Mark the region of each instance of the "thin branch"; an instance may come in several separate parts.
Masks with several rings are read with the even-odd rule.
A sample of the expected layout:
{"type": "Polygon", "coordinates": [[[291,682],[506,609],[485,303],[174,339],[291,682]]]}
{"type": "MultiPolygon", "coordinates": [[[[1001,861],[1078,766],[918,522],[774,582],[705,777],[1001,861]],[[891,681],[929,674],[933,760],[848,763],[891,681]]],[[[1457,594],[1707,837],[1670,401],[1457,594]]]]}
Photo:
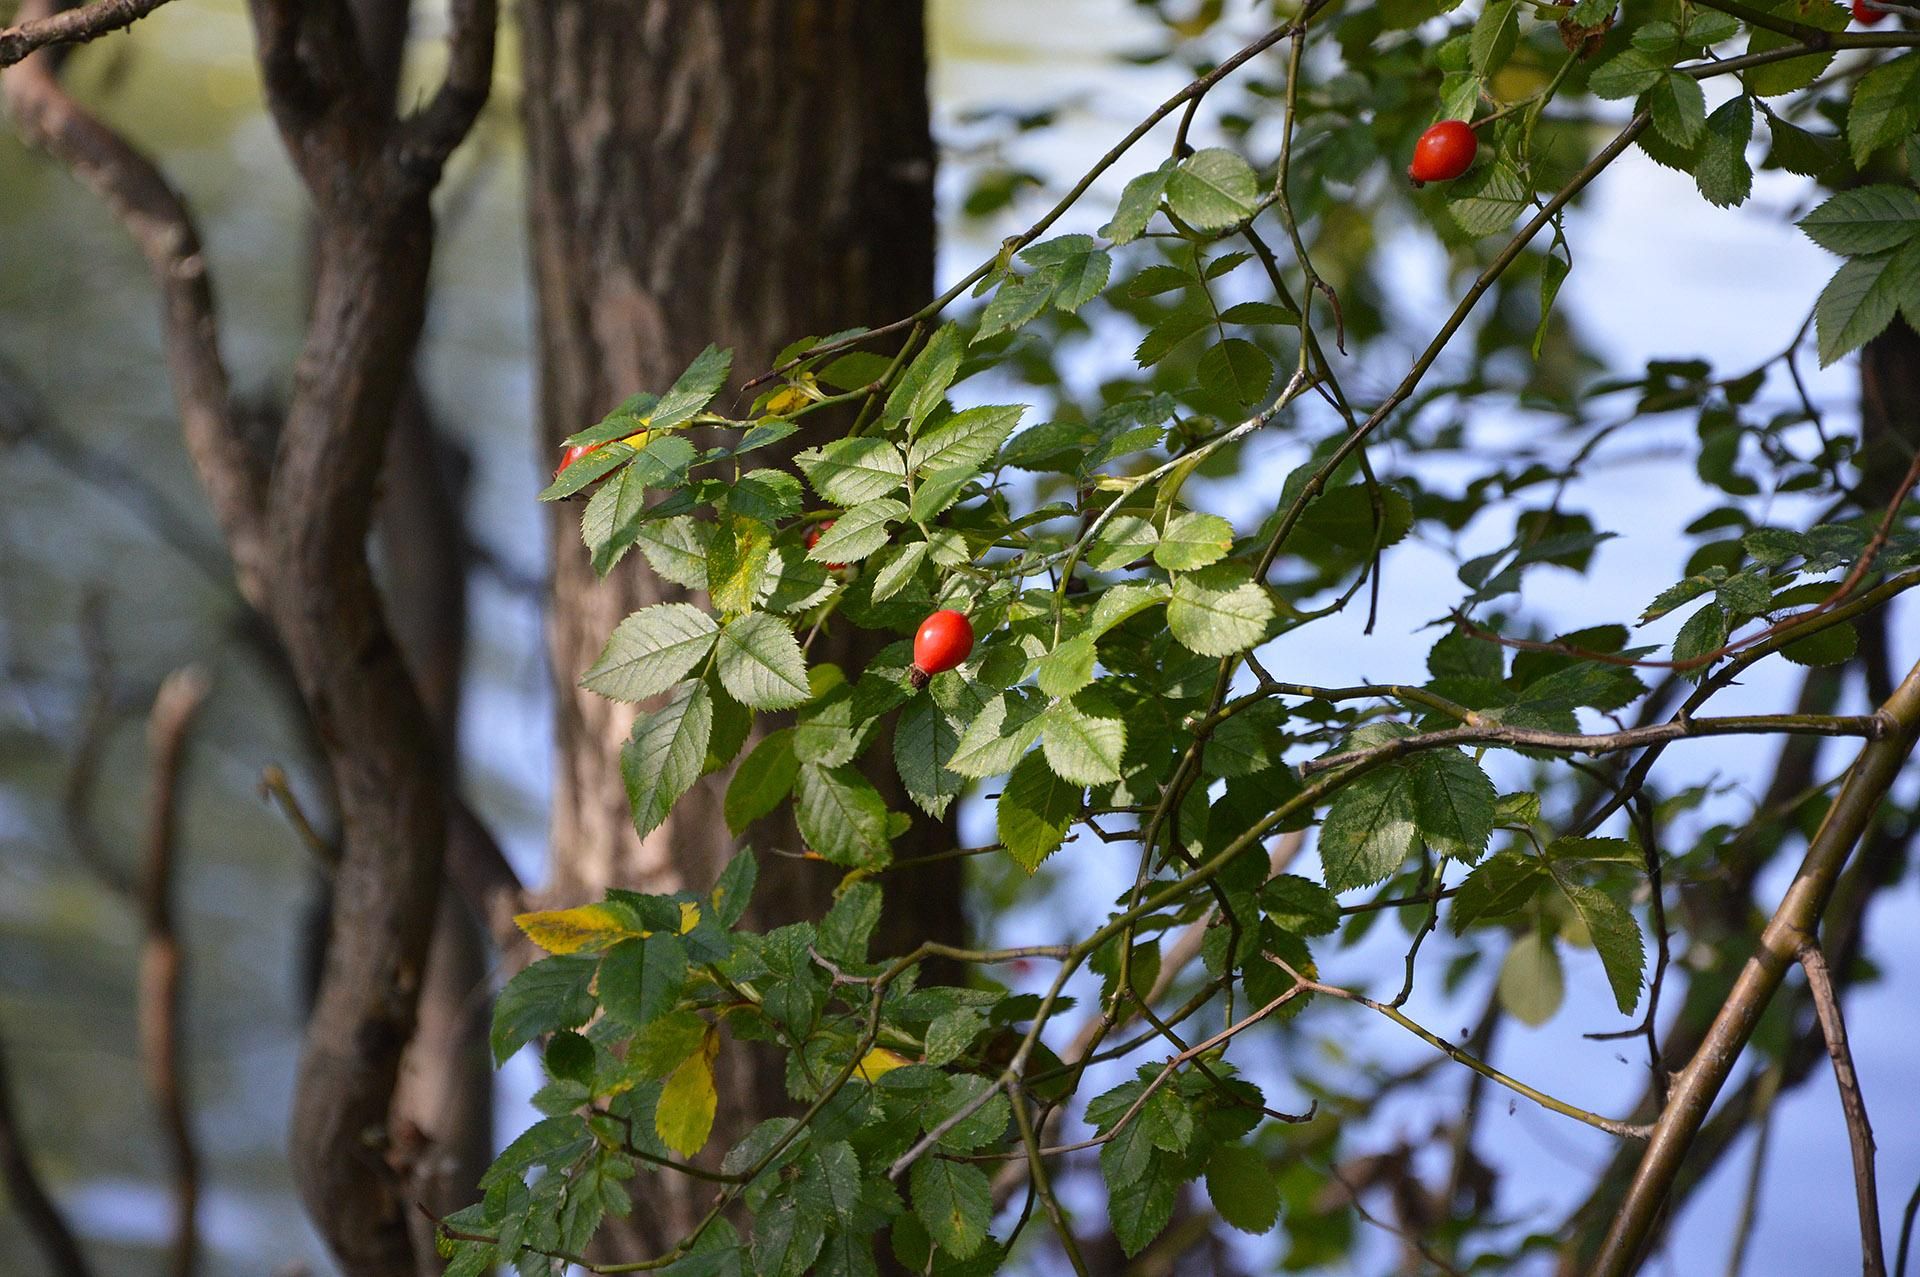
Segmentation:
{"type": "Polygon", "coordinates": [[[448,67],[440,88],[426,107],[404,121],[396,142],[396,158],[403,170],[430,186],[436,182],[448,156],[470,132],[490,93],[498,21],[497,0],[453,0],[449,12],[448,67]]]}
{"type": "Polygon", "coordinates": [[[1624,1277],[1637,1263],[1687,1151],[1720,1090],[1806,937],[1814,933],[1853,847],[1873,819],[1881,801],[1908,759],[1920,728],[1920,665],[1916,665],[1880,711],[1898,725],[1898,731],[1866,745],[1811,841],[1798,872],[1689,1064],[1676,1075],[1676,1085],[1591,1271],[1599,1277],[1624,1277]]]}
{"type": "MultiPolygon", "coordinates": [[[[49,55],[43,51],[26,58],[0,78],[0,91],[24,139],[59,161],[108,205],[145,257],[161,294],[166,358],[187,445],[232,554],[241,591],[257,607],[263,606],[266,577],[264,532],[265,466],[238,429],[231,404],[227,371],[218,347],[215,302],[197,230],[183,200],[149,159],[79,105],[57,81],[49,55]]],[[[50,0],[30,0],[21,13],[32,19],[51,13],[50,0]]]]}
{"type": "Polygon", "coordinates": [[[0,1040],[0,1170],[10,1201],[25,1222],[27,1231],[46,1257],[50,1270],[65,1277],[91,1277],[91,1268],[67,1220],[46,1189],[32,1163],[17,1116],[4,1040],[0,1040]]]}
{"type": "Polygon", "coordinates": [[[1801,947],[1797,956],[1806,975],[1809,989],[1833,1068],[1846,1120],[1852,1156],[1861,1236],[1863,1277],[1884,1277],[1887,1272],[1880,1223],[1874,1159],[1875,1147],[1871,1126],[1849,1046],[1842,1012],[1825,956],[1819,946],[1809,938],[1801,947]]]}
{"type": "Polygon", "coordinates": [[[1324,756],[1301,764],[1302,775],[1313,775],[1372,758],[1396,758],[1422,750],[1472,744],[1487,744],[1591,754],[1611,753],[1676,740],[1740,734],[1854,736],[1877,742],[1890,734],[1894,725],[1880,715],[1836,716],[1787,714],[1694,719],[1680,718],[1654,725],[1608,733],[1582,734],[1516,727],[1466,726],[1399,738],[1376,747],[1324,756]]]}
{"type": "Polygon", "coordinates": [[[204,673],[186,666],[163,680],[147,726],[152,769],[141,894],[145,935],[141,952],[138,1012],[141,1050],[148,1089],[164,1128],[174,1185],[174,1229],[167,1270],[171,1277],[192,1277],[198,1253],[197,1209],[200,1183],[199,1160],[187,1114],[180,1037],[182,951],[176,933],[174,898],[179,799],[187,734],[210,688],[204,673]]]}
{"type": "Polygon", "coordinates": [[[1726,1269],[1726,1277],[1740,1277],[1751,1236],[1758,1217],[1758,1206],[1764,1179],[1763,1173],[1771,1141],[1774,1111],[1773,1102],[1780,1088],[1783,1068],[1776,1062],[1762,1071],[1755,1105],[1757,1132],[1740,1211],[1735,1224],[1733,1242],[1726,1269]]]}
{"type": "Polygon", "coordinates": [[[10,67],[42,48],[57,45],[87,42],[116,30],[124,29],[164,4],[168,0],[96,0],[89,4],[26,21],[0,30],[0,68],[10,67]]]}

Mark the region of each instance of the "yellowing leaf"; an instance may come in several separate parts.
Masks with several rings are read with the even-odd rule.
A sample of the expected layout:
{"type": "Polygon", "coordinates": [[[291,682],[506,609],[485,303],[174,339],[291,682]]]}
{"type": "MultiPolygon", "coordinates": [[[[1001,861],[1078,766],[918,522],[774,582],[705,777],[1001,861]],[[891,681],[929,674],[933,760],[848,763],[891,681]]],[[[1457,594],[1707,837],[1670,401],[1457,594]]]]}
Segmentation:
{"type": "Polygon", "coordinates": [[[876,1082],[880,1076],[895,1069],[913,1063],[908,1058],[885,1048],[875,1047],[867,1052],[857,1066],[857,1074],[861,1080],[870,1083],[876,1082]]]}
{"type": "Polygon", "coordinates": [[[623,918],[605,905],[587,905],[564,910],[540,911],[517,915],[514,921],[533,942],[549,953],[561,955],[602,948],[643,934],[631,928],[623,918]]]}
{"type": "Polygon", "coordinates": [[[669,1148],[683,1156],[692,1156],[704,1146],[711,1132],[717,1108],[717,1095],[712,1066],[718,1047],[718,1035],[710,1029],[703,1039],[700,1049],[683,1061],[667,1078],[660,1094],[655,1117],[656,1134],[669,1148]]]}
{"type": "Polygon", "coordinates": [[[682,901],[680,905],[680,921],[679,934],[688,934],[698,925],[700,918],[700,912],[698,904],[694,902],[682,901]]]}

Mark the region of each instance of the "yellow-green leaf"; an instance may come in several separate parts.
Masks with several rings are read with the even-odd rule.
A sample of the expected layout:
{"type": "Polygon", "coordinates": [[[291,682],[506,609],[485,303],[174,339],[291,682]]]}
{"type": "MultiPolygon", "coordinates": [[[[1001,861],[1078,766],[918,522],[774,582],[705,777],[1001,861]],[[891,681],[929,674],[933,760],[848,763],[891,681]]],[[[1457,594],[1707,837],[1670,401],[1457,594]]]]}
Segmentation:
{"type": "Polygon", "coordinates": [[[596,904],[561,910],[537,911],[517,915],[514,921],[533,942],[549,953],[560,955],[601,948],[642,935],[609,906],[596,904]]]}
{"type": "Polygon", "coordinates": [[[692,1156],[704,1146],[711,1132],[717,1108],[717,1094],[712,1067],[718,1048],[718,1035],[709,1029],[698,1051],[686,1058],[668,1077],[662,1089],[656,1110],[655,1125],[658,1136],[669,1148],[683,1156],[692,1156]]]}

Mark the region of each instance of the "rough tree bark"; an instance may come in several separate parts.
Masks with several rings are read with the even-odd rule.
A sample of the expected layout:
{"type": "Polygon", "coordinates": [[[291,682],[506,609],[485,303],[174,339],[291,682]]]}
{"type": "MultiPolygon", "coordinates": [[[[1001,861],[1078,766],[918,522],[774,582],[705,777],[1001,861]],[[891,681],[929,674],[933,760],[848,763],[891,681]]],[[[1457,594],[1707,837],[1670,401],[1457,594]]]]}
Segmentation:
{"type": "MultiPolygon", "coordinates": [[[[638,389],[662,390],[708,341],[733,348],[740,378],[762,370],[789,340],[897,318],[924,303],[932,288],[933,207],[923,24],[919,0],[833,0],[805,5],[756,0],[532,0],[521,9],[532,256],[537,302],[542,454],[638,389]]],[[[553,897],[577,903],[612,885],[655,890],[709,884],[735,845],[719,814],[725,772],[688,794],[666,825],[642,841],[633,833],[617,759],[635,714],[575,685],[624,614],[677,592],[648,573],[636,553],[605,582],[596,581],[578,538],[578,506],[553,513],[554,593],[548,634],[557,692],[553,897]]],[[[898,950],[921,938],[958,938],[958,867],[950,861],[918,870],[893,897],[877,944],[898,950]]],[[[823,912],[836,879],[832,867],[763,855],[754,926],[823,912]]],[[[786,1098],[778,1071],[732,1047],[722,1054],[724,1108],[713,1144],[720,1149],[786,1098]]],[[[682,1234],[707,1195],[662,1177],[649,1183],[635,1242],[661,1244],[682,1234]]],[[[837,632],[812,652],[857,674],[872,650],[837,632]]],[[[895,855],[949,844],[947,830],[920,817],[895,855]]],[[[752,830],[759,848],[797,849],[790,830],[752,830]]],[[[911,810],[896,782],[875,773],[896,810],[911,810]]]]}

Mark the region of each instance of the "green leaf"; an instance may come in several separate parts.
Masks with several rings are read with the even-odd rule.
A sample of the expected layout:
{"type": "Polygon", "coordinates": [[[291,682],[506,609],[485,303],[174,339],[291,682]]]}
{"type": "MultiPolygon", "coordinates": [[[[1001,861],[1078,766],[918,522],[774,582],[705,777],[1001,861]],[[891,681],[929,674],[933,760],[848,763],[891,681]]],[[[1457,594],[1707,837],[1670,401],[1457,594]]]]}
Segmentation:
{"type": "Polygon", "coordinates": [[[1839,664],[1852,658],[1858,649],[1858,631],[1851,623],[1832,625],[1782,647],[1779,653],[1788,661],[1805,666],[1823,666],[1839,664]]]}
{"type": "Polygon", "coordinates": [[[1189,511],[1181,513],[1170,519],[1153,552],[1154,563],[1171,571],[1187,571],[1207,566],[1226,556],[1231,550],[1234,538],[1233,526],[1220,516],[1189,511]]]}
{"type": "Polygon", "coordinates": [[[981,1248],[992,1213],[992,1190],[985,1173],[973,1165],[927,1155],[914,1162],[909,1173],[914,1210],[939,1248],[958,1259],[967,1259],[981,1248]]]}
{"type": "Polygon", "coordinates": [[[1538,858],[1511,851],[1501,851],[1474,869],[1460,885],[1452,902],[1450,916],[1451,926],[1456,935],[1480,923],[1499,921],[1514,917],[1533,901],[1548,877],[1545,865],[1538,858]]]}
{"type": "Polygon", "coordinates": [[[603,960],[598,985],[601,1002],[608,1014],[637,1029],[673,1009],[685,985],[688,967],[685,945],[678,936],[656,931],[647,937],[625,940],[609,951],[603,960]]]}
{"type": "Polygon", "coordinates": [[[1024,405],[976,407],[957,413],[920,435],[909,448],[908,467],[916,473],[929,473],[960,469],[976,474],[999,451],[1026,410],[1024,405]]]}
{"type": "Polygon", "coordinates": [[[1110,519],[1086,554],[1087,562],[1099,571],[1110,571],[1124,566],[1150,554],[1158,544],[1158,533],[1151,521],[1144,517],[1130,514],[1119,514],[1110,519]]]}
{"type": "Polygon", "coordinates": [[[982,313],[977,332],[973,340],[977,342],[1004,332],[1015,331],[1039,316],[1053,300],[1057,288],[1051,273],[1038,272],[1025,276],[1007,275],[982,313]]]}
{"type": "Polygon", "coordinates": [[[747,707],[759,710],[777,710],[795,707],[811,699],[805,658],[791,630],[782,621],[763,613],[752,613],[729,623],[719,636],[716,661],[718,676],[729,693],[747,707]]]}
{"type": "Polygon", "coordinates": [[[1751,192],[1753,174],[1745,153],[1752,134],[1754,112],[1745,95],[1736,95],[1718,108],[1706,119],[1705,136],[1694,171],[1697,186],[1703,197],[1716,206],[1729,207],[1743,203],[1751,192]]]}
{"type": "Polygon", "coordinates": [[[1705,130],[1707,117],[1704,93],[1698,81],[1689,75],[1678,71],[1670,71],[1648,92],[1653,124],[1663,137],[1677,146],[1690,148],[1698,141],[1705,130]]]}
{"type": "Polygon", "coordinates": [[[1920,235],[1920,195],[1905,187],[1880,184],[1845,190],[1829,198],[1796,223],[1816,244],[1842,256],[1865,256],[1896,248],[1920,235]]]}
{"type": "Polygon", "coordinates": [[[731,367],[732,353],[709,345],[693,361],[656,405],[646,420],[648,427],[655,430],[665,430],[682,424],[704,410],[725,383],[731,367]]]}
{"type": "MultiPolygon", "coordinates": [[[[1827,50],[1811,56],[1798,56],[1752,67],[1743,76],[1748,91],[1758,97],[1773,97],[1806,88],[1822,75],[1833,60],[1834,51],[1827,50]]],[[[1774,15],[1832,32],[1844,30],[1850,19],[1849,7],[1824,0],[1774,0],[1755,6],[1774,15]]],[[[1750,35],[1746,52],[1752,54],[1771,52],[1801,45],[1801,37],[1749,24],[1750,35]]]]}
{"type": "Polygon", "coordinates": [[[1816,302],[1815,315],[1821,366],[1827,366],[1866,343],[1886,328],[1902,305],[1920,312],[1920,239],[1889,255],[1851,258],[1841,266],[1816,302]]]}
{"type": "Polygon", "coordinates": [[[1226,656],[1252,647],[1261,641],[1274,614],[1273,602],[1265,589],[1251,580],[1246,569],[1224,565],[1177,577],[1167,608],[1168,626],[1175,639],[1188,649],[1202,656],[1226,656]]]}
{"type": "Polygon", "coordinates": [[[1174,214],[1194,229],[1202,231],[1224,230],[1252,216],[1259,196],[1257,179],[1245,160],[1232,151],[1221,148],[1202,149],[1178,163],[1167,183],[1167,201],[1174,214]]]}
{"type": "Polygon", "coordinates": [[[1264,398],[1274,378],[1272,359],[1259,346],[1240,338],[1229,338],[1208,349],[1201,357],[1196,370],[1197,379],[1203,390],[1220,395],[1237,407],[1245,408],[1264,398]]]}
{"type": "Polygon", "coordinates": [[[633,702],[664,692],[693,669],[713,647],[718,630],[713,620],[697,608],[685,603],[664,603],[635,611],[618,625],[596,664],[581,678],[582,685],[614,700],[633,702]]]}
{"type": "Polygon", "coordinates": [[[886,421],[904,421],[911,436],[941,403],[957,375],[967,345],[957,323],[949,323],[936,330],[926,345],[903,372],[890,393],[882,415],[886,421]]]}
{"type": "Polygon", "coordinates": [[[914,522],[924,524],[934,519],[956,500],[969,482],[979,473],[978,468],[964,465],[925,474],[915,488],[911,500],[909,514],[914,522]]]}
{"type": "Polygon", "coordinates": [[[1220,314],[1221,321],[1228,324],[1246,326],[1266,326],[1270,325],[1297,326],[1300,322],[1300,314],[1293,308],[1271,302],[1249,301],[1232,305],[1220,314]]]}
{"type": "Polygon", "coordinates": [[[1470,864],[1478,860],[1484,852],[1493,827],[1495,791],[1492,781],[1470,756],[1456,749],[1438,749],[1419,752],[1409,760],[1418,834],[1435,852],[1470,864]]]}
{"type": "Polygon", "coordinates": [[[1503,1007],[1523,1023],[1536,1027],[1550,1019],[1560,1007],[1564,994],[1564,980],[1560,960],[1551,940],[1535,932],[1530,931],[1515,939],[1502,963],[1497,985],[1498,996],[1503,1007]]]}
{"type": "Polygon", "coordinates": [[[1518,37],[1517,5],[1515,0],[1494,0],[1485,7],[1471,31],[1469,46],[1469,66],[1475,74],[1483,77],[1492,75],[1503,67],[1515,48],[1518,37]]]}
{"type": "Polygon", "coordinates": [[[1143,233],[1166,191],[1174,161],[1169,159],[1154,171],[1138,175],[1128,181],[1124,187],[1114,217],[1099,232],[1116,244],[1129,243],[1143,233]]]}
{"type": "Polygon", "coordinates": [[[889,541],[890,526],[908,516],[908,507],[895,499],[878,499],[860,504],[840,515],[808,552],[807,559],[819,563],[854,563],[865,559],[889,541]]]}
{"type": "Polygon", "coordinates": [[[979,780],[1010,771],[1023,754],[1040,738],[1044,725],[1041,717],[1042,707],[1033,698],[1010,692],[988,702],[962,732],[949,765],[957,774],[979,780]]]}
{"type": "Polygon", "coordinates": [[[859,881],[848,885],[822,918],[817,930],[816,947],[822,955],[833,961],[850,964],[865,963],[871,936],[881,917],[882,891],[878,883],[871,881],[859,881]]]}
{"type": "Polygon", "coordinates": [[[737,615],[750,611],[765,584],[767,568],[771,553],[771,528],[757,520],[736,517],[717,522],[711,534],[706,572],[711,603],[724,614],[737,615]]]}
{"type": "MultiPolygon", "coordinates": [[[[1678,662],[1693,661],[1721,648],[1727,640],[1729,620],[1726,610],[1716,603],[1708,603],[1688,618],[1677,634],[1672,645],[1673,659],[1678,662]]],[[[1696,681],[1708,667],[1703,666],[1691,672],[1696,681]]]]}
{"type": "Polygon", "coordinates": [[[1457,224],[1470,236],[1478,238],[1506,231],[1528,206],[1528,187],[1513,164],[1504,158],[1497,158],[1491,163],[1478,167],[1454,183],[1449,191],[1447,208],[1457,224]]]}
{"type": "Polygon", "coordinates": [[[1133,615],[1163,603],[1170,597],[1170,590],[1165,584],[1153,583],[1121,583],[1110,588],[1100,595],[1088,623],[1087,636],[1097,639],[1133,615]]]}
{"type": "Polygon", "coordinates": [[[1073,233],[1029,246],[1019,252],[1020,257],[1032,265],[1046,268],[1055,285],[1053,304],[1063,311],[1073,312],[1099,294],[1107,284],[1111,268],[1111,255],[1090,236],[1073,233]]]}
{"type": "Polygon", "coordinates": [[[893,750],[896,768],[911,800],[938,820],[965,786],[965,778],[948,767],[960,740],[959,729],[931,696],[916,697],[902,710],[894,731],[893,750]]]}
{"type": "Polygon", "coordinates": [[[590,988],[601,959],[597,956],[572,955],[550,957],[531,963],[507,983],[495,1001],[490,1043],[496,1067],[502,1064],[530,1040],[545,1034],[582,1025],[594,1014],[595,1002],[590,988]]]}
{"type": "Polygon", "coordinates": [[[1281,1203],[1279,1189],[1270,1166],[1257,1150],[1245,1144],[1225,1144],[1215,1150],[1207,1165],[1206,1176],[1207,1192],[1214,1207],[1224,1221],[1237,1230],[1257,1235],[1270,1232],[1278,1221],[1281,1203]]]}
{"type": "Polygon", "coordinates": [[[851,766],[823,767],[811,763],[800,766],[796,790],[796,820],[809,848],[833,863],[851,866],[878,866],[890,859],[887,811],[884,799],[865,777],[851,766]]]}
{"type": "Polygon", "coordinates": [[[794,730],[789,727],[773,731],[754,748],[736,771],[725,796],[724,816],[730,831],[737,835],[753,822],[769,814],[791,791],[796,780],[799,764],[793,749],[794,730]]]}
{"type": "Polygon", "coordinates": [[[636,829],[643,837],[664,822],[674,803],[687,791],[702,772],[712,727],[713,715],[711,695],[702,681],[690,681],[678,685],[666,705],[637,719],[631,736],[621,751],[621,768],[636,829]]]}
{"type": "Polygon", "coordinates": [[[1539,360],[1550,325],[1553,305],[1561,288],[1571,269],[1570,263],[1557,253],[1550,252],[1542,263],[1542,272],[1539,296],[1540,316],[1530,348],[1532,358],[1539,360]]]}
{"type": "Polygon", "coordinates": [[[707,586],[708,535],[711,526],[683,516],[642,524],[634,539],[653,570],[666,580],[690,589],[705,590],[707,586]]]}
{"type": "Polygon", "coordinates": [[[1120,766],[1127,739],[1126,722],[1119,716],[1090,714],[1070,701],[1060,701],[1043,715],[1042,747],[1045,759],[1055,773],[1064,779],[1079,785],[1095,785],[1120,780],[1120,766]]]}
{"type": "Polygon", "coordinates": [[[1629,46],[1593,69],[1587,85],[1594,95],[1603,99],[1622,99],[1636,97],[1660,84],[1670,73],[1667,65],[1640,49],[1629,46]]]}
{"type": "Polygon", "coordinates": [[[851,506],[885,497],[905,484],[906,464],[899,447],[884,437],[864,436],[839,440],[798,454],[794,460],[818,493],[825,499],[838,505],[851,506]]]}
{"type": "Polygon", "coordinates": [[[1874,152],[1913,133],[1920,124],[1920,54],[1910,52],[1877,66],[1862,79],[1855,91],[1847,119],[1847,136],[1855,168],[1864,168],[1874,152]]]}
{"type": "Polygon", "coordinates": [[[1336,892],[1378,883],[1397,871],[1415,846],[1419,831],[1412,773],[1403,768],[1389,765],[1362,776],[1337,792],[1321,828],[1319,847],[1327,888],[1336,892]]]}
{"type": "Polygon", "coordinates": [[[997,835],[1017,864],[1032,874],[1043,860],[1060,847],[1082,807],[1082,787],[1055,775],[1041,753],[1028,753],[1013,768],[997,806],[997,835]]]}
{"type": "Polygon", "coordinates": [[[1644,944],[1638,925],[1631,912],[1598,887],[1561,883],[1562,890],[1585,926],[1602,963],[1621,1014],[1631,1014],[1638,1002],[1645,965],[1644,944]]]}
{"type": "Polygon", "coordinates": [[[1197,302],[1188,301],[1154,323],[1135,349],[1134,359],[1143,369],[1155,365],[1192,336],[1215,325],[1216,319],[1210,308],[1197,302]]]}
{"type": "Polygon", "coordinates": [[[799,479],[787,472],[762,468],[750,471],[733,484],[726,496],[726,511],[767,523],[773,523],[792,518],[800,513],[803,493],[799,479]]]}
{"type": "Polygon", "coordinates": [[[1093,636],[1083,633],[1066,640],[1042,657],[1036,664],[1036,682],[1042,692],[1051,697],[1067,697],[1089,685],[1093,680],[1096,661],[1096,648],[1093,636]]]}

